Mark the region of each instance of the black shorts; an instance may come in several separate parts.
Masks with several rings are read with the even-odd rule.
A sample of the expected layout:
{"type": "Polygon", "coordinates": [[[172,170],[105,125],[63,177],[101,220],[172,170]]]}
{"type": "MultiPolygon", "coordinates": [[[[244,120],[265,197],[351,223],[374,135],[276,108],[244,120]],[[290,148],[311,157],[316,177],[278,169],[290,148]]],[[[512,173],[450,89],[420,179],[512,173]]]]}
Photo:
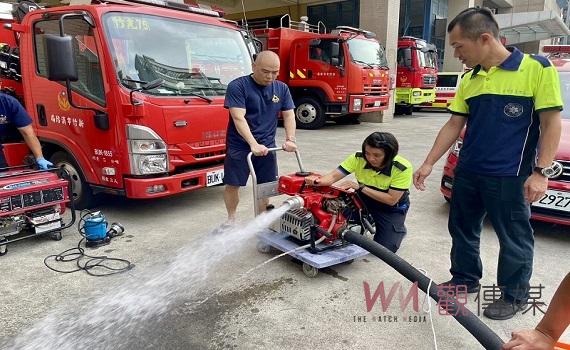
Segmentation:
{"type": "MultiPolygon", "coordinates": [[[[246,186],[250,173],[247,161],[247,155],[251,152],[248,150],[234,150],[228,149],[224,164],[224,184],[234,186],[246,186]]],[[[257,178],[257,183],[263,183],[275,181],[277,178],[278,172],[275,152],[271,152],[266,156],[252,156],[252,161],[257,178]]]]}

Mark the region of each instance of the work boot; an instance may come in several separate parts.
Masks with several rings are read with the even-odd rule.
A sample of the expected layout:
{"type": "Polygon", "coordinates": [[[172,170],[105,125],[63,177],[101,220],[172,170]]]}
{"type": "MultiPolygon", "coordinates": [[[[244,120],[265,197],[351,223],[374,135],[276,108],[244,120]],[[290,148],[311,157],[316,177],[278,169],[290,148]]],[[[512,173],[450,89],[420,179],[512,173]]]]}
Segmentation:
{"type": "Polygon", "coordinates": [[[515,314],[523,309],[525,303],[521,302],[512,301],[508,301],[501,297],[486,307],[483,313],[483,315],[490,319],[497,320],[506,320],[512,318],[515,314]]]}

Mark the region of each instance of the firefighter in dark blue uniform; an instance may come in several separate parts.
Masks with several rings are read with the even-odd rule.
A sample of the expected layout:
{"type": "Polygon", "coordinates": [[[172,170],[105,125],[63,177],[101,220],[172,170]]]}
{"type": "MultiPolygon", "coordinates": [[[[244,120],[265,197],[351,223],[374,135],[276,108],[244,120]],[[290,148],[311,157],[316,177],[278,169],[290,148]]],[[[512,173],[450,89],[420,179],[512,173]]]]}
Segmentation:
{"type": "Polygon", "coordinates": [[[39,141],[35,134],[32,125],[32,120],[20,103],[13,97],[4,93],[0,93],[0,168],[8,167],[4,156],[2,144],[9,142],[16,142],[20,141],[22,137],[32,152],[39,168],[44,170],[54,165],[43,157],[41,146],[39,141]]]}

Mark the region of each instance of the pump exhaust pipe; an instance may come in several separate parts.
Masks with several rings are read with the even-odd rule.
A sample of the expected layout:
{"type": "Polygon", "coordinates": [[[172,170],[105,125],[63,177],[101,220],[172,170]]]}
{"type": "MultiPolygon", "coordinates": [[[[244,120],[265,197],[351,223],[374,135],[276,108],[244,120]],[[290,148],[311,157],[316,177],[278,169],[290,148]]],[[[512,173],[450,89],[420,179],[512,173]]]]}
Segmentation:
{"type": "MultiPolygon", "coordinates": [[[[349,242],[357,245],[368,251],[385,262],[410,281],[418,283],[418,287],[439,304],[440,298],[437,293],[437,287],[432,283],[430,287],[430,279],[423,274],[406,261],[378,243],[365,237],[359,233],[348,230],[343,231],[343,238],[349,242]],[[429,292],[427,291],[429,285],[429,292]]],[[[470,311],[462,305],[458,303],[454,297],[446,297],[445,301],[446,305],[446,311],[452,315],[462,326],[474,336],[485,349],[492,350],[500,350],[504,343],[500,337],[495,333],[476,316],[470,311]]],[[[365,225],[373,234],[375,230],[369,225],[365,225]]]]}
{"type": "Polygon", "coordinates": [[[289,207],[289,209],[298,209],[303,207],[304,205],[304,200],[302,197],[298,196],[292,196],[294,197],[290,197],[284,201],[282,205],[288,205],[289,207]]]}

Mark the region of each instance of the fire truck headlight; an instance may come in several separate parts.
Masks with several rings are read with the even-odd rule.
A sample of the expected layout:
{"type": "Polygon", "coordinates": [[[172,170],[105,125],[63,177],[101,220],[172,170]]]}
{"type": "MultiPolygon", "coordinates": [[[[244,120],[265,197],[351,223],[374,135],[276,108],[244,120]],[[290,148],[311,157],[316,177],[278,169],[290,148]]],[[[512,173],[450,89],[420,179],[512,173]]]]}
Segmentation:
{"type": "Polygon", "coordinates": [[[133,153],[155,153],[166,150],[166,145],[163,141],[151,140],[130,140],[130,147],[131,145],[130,152],[133,153]]]}
{"type": "Polygon", "coordinates": [[[165,173],[167,170],[167,158],[166,154],[153,154],[149,155],[133,155],[133,159],[136,166],[135,170],[138,170],[137,175],[143,175],[161,173],[165,173]]]}
{"type": "Polygon", "coordinates": [[[421,91],[414,91],[413,94],[414,97],[418,97],[421,96],[421,91]]]}
{"type": "Polygon", "coordinates": [[[360,111],[362,108],[362,99],[360,98],[355,98],[353,101],[353,111],[360,111]]]}
{"type": "Polygon", "coordinates": [[[162,173],[168,172],[168,153],[166,143],[162,140],[158,134],[148,127],[128,124],[127,127],[127,136],[128,140],[131,174],[136,175],[144,175],[162,173]]]}

